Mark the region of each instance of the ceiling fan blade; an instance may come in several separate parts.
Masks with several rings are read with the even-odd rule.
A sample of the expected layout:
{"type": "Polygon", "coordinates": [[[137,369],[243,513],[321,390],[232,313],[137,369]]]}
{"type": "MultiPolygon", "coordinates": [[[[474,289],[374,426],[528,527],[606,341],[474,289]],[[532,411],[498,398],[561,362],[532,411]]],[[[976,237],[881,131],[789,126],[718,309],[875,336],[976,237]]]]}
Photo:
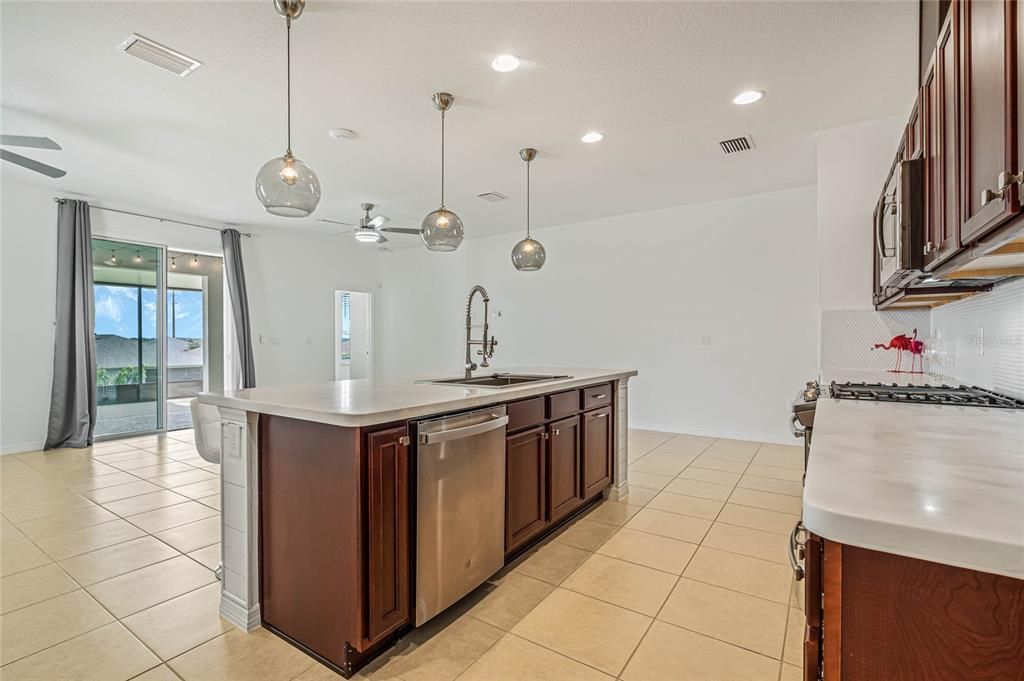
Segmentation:
{"type": "Polygon", "coordinates": [[[27,136],[13,135],[0,135],[0,145],[26,147],[55,150],[62,150],[61,146],[48,137],[27,136]]]}
{"type": "Polygon", "coordinates": [[[318,221],[333,224],[349,227],[355,227],[355,224],[342,221],[323,218],[317,218],[318,221]]]}
{"type": "Polygon", "coordinates": [[[381,244],[385,243],[389,241],[382,233],[377,243],[377,244],[381,244]]]}
{"type": "Polygon", "coordinates": [[[59,178],[66,175],[66,171],[39,162],[4,149],[0,149],[0,159],[7,161],[52,178],[59,178]]]}
{"type": "Polygon", "coordinates": [[[372,228],[377,229],[381,227],[390,221],[389,217],[382,215],[378,215],[369,222],[367,226],[372,228]]]}
{"type": "Polygon", "coordinates": [[[393,233],[413,235],[419,235],[422,231],[419,229],[410,228],[390,227],[385,227],[378,231],[393,233]]]}

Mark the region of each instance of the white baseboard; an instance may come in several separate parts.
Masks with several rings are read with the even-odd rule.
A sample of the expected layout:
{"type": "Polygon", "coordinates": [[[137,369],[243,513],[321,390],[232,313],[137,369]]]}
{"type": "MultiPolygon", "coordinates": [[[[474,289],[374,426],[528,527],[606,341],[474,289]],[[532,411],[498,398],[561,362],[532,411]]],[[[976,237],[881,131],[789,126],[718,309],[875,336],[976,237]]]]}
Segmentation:
{"type": "Polygon", "coordinates": [[[220,615],[229,622],[242,631],[249,632],[261,627],[260,604],[247,608],[231,594],[222,591],[220,606],[220,615]]]}
{"type": "Polygon", "coordinates": [[[669,426],[662,424],[632,422],[629,426],[632,429],[650,430],[670,433],[695,435],[707,437],[734,439],[795,446],[802,446],[802,441],[795,438],[790,434],[782,435],[778,433],[760,433],[736,431],[709,430],[697,427],[680,430],[678,425],[669,426]]]}
{"type": "Polygon", "coordinates": [[[42,450],[46,441],[36,441],[36,442],[13,444],[8,444],[0,446],[0,455],[15,454],[42,450]]]}

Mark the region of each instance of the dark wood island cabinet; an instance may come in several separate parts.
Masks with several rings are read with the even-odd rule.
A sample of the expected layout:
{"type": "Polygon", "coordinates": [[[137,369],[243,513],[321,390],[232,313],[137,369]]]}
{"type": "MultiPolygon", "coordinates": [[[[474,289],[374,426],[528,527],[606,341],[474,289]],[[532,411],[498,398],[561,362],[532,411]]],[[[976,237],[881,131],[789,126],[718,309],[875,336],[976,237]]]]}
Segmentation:
{"type": "MultiPolygon", "coordinates": [[[[259,418],[259,583],[262,624],[347,677],[413,627],[415,602],[416,464],[415,422],[396,422],[364,427],[346,427],[262,413],[259,418]]],[[[614,383],[603,383],[506,403],[507,417],[504,524],[506,561],[524,551],[600,497],[614,479],[614,383]]]]}

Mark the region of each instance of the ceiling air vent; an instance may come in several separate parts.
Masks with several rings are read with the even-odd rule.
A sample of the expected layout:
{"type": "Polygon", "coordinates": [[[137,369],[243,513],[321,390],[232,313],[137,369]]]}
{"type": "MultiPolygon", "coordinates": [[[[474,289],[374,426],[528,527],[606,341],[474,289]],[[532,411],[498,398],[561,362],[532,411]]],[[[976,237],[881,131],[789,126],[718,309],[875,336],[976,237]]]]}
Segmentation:
{"type": "Polygon", "coordinates": [[[752,139],[748,136],[744,136],[725,140],[719,142],[720,147],[725,154],[731,154],[753,149],[753,144],[752,139]]]}
{"type": "Polygon", "coordinates": [[[118,49],[128,54],[173,73],[181,77],[186,76],[201,66],[201,62],[137,34],[132,34],[129,38],[119,45],[118,49]]]}
{"type": "Polygon", "coordinates": [[[481,193],[477,195],[477,197],[489,202],[499,202],[510,198],[498,192],[490,191],[488,192],[481,193]]]}

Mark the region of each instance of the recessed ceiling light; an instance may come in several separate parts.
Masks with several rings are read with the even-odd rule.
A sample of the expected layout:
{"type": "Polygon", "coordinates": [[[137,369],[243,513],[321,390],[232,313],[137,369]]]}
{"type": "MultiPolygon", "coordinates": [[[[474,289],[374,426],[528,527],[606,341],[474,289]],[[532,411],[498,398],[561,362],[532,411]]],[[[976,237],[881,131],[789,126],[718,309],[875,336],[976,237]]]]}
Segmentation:
{"type": "Polygon", "coordinates": [[[585,134],[581,137],[581,141],[589,144],[598,142],[602,140],[604,136],[602,133],[594,131],[585,134]]]}
{"type": "Polygon", "coordinates": [[[520,66],[520,61],[515,55],[507,54],[497,55],[492,61],[491,65],[494,70],[500,72],[510,72],[515,70],[520,66]]]}
{"type": "Polygon", "coordinates": [[[747,105],[759,101],[764,95],[764,91],[754,90],[750,90],[739,93],[733,100],[733,103],[739,105],[747,105]]]}

